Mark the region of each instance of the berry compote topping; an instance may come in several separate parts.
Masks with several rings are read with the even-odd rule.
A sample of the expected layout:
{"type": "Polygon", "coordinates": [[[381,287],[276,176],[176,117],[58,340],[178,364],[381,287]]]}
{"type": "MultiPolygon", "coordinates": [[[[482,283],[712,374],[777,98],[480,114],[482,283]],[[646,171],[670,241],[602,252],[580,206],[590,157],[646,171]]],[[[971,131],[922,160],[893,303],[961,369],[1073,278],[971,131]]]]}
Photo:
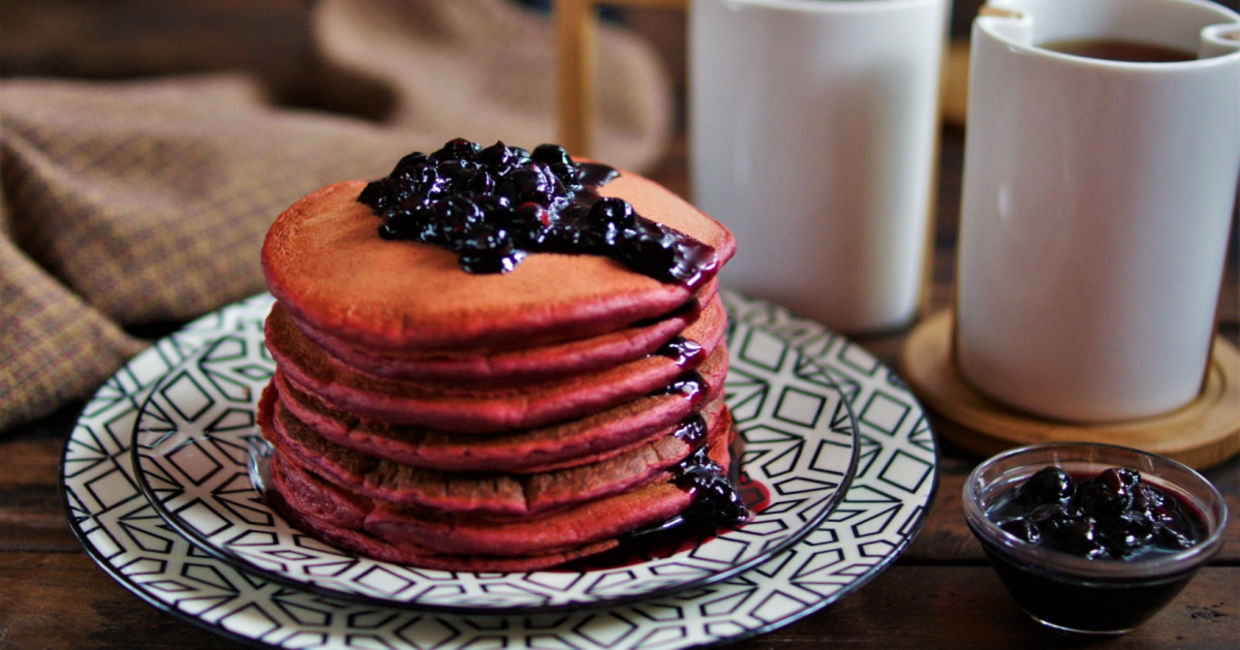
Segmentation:
{"type": "Polygon", "coordinates": [[[707,428],[704,418],[698,414],[694,414],[683,420],[672,433],[673,436],[689,445],[694,446],[700,445],[705,439],[707,432],[707,428]]]}
{"type": "Polygon", "coordinates": [[[650,395],[682,395],[688,398],[695,404],[700,403],[707,392],[708,388],[703,377],[694,370],[679,376],[665,387],[653,391],[650,395]]]}
{"type": "Polygon", "coordinates": [[[677,335],[657,349],[653,354],[671,359],[678,365],[682,367],[699,361],[706,356],[706,352],[700,344],[677,335]]]}
{"type": "Polygon", "coordinates": [[[736,526],[745,523],[749,517],[749,511],[736,488],[734,481],[727,476],[722,467],[709,458],[707,445],[699,447],[673,469],[673,482],[681,488],[691,490],[695,501],[682,515],[686,520],[722,527],[736,526]]]}
{"type": "Polygon", "coordinates": [[[1057,467],[1045,467],[1018,486],[1007,491],[987,510],[986,516],[1003,530],[1027,542],[1090,559],[1129,559],[1159,553],[1170,553],[1189,548],[1204,538],[1204,526],[1175,496],[1153,484],[1142,481],[1137,469],[1109,468],[1093,477],[1072,477],[1057,467]]]}
{"type": "MultiPolygon", "coordinates": [[[[619,536],[619,545],[612,550],[563,565],[560,569],[582,571],[622,567],[667,557],[696,548],[716,537],[725,529],[748,522],[744,520],[734,520],[719,524],[714,522],[728,518],[713,517],[703,518],[691,511],[683,515],[677,515],[667,520],[619,536]]],[[[737,486],[736,493],[750,515],[764,511],[770,504],[770,491],[767,487],[739,469],[744,453],[743,437],[734,436],[729,448],[732,459],[728,480],[737,486]]]]}
{"type": "Polygon", "coordinates": [[[368,184],[357,198],[383,220],[378,232],[383,239],[416,241],[446,248],[458,253],[460,266],[469,273],[502,273],[511,271],[531,252],[604,255],[654,279],[695,287],[717,271],[718,260],[713,247],[635,213],[631,205],[620,198],[601,198],[596,189],[619,174],[605,165],[575,162],[560,145],[543,144],[531,151],[498,143],[486,147],[459,137],[431,154],[414,152],[401,159],[389,175],[368,184]]]}

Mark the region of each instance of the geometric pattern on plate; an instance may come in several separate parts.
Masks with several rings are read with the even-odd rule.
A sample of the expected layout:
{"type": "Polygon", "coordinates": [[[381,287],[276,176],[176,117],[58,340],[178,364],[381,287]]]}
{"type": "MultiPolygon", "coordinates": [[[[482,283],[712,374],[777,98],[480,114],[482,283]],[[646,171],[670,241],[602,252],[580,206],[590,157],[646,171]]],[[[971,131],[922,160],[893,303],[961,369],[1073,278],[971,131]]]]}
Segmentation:
{"type": "Polygon", "coordinates": [[[267,296],[251,299],[205,316],[139,354],[105,383],[89,401],[65,444],[61,485],[70,526],[92,559],[121,585],[156,608],[227,637],[281,647],[322,648],[352,646],[455,649],[528,645],[567,648],[685,648],[751,636],[783,626],[824,608],[864,585],[894,561],[920,528],[936,487],[937,447],[921,407],[896,377],[857,345],[779,307],[725,291],[730,317],[783,339],[815,359],[858,412],[872,404],[871,419],[858,421],[860,458],[850,486],[827,520],[792,548],[731,579],[665,597],[590,611],[537,615],[459,615],[408,610],[339,601],[257,577],[204,552],[168,526],[138,488],[133,478],[131,441],[139,409],[153,388],[199,346],[234,331],[270,304],[267,296]]]}
{"type": "Polygon", "coordinates": [[[258,575],[297,587],[374,604],[488,613],[593,607],[663,594],[726,579],[792,545],[820,523],[843,494],[853,470],[858,450],[855,423],[848,405],[817,364],[780,339],[742,323],[730,325],[728,342],[732,360],[724,390],[738,432],[745,440],[744,473],[769,492],[769,504],[743,527],[726,531],[680,553],[616,568],[575,571],[556,570],[512,573],[465,573],[417,568],[358,556],[325,544],[292,527],[268,506],[257,488],[266,445],[255,427],[255,403],[275,367],[263,344],[263,330],[254,323],[210,341],[165,376],[142,406],[132,444],[137,483],[168,523],[207,552],[258,575]]]}

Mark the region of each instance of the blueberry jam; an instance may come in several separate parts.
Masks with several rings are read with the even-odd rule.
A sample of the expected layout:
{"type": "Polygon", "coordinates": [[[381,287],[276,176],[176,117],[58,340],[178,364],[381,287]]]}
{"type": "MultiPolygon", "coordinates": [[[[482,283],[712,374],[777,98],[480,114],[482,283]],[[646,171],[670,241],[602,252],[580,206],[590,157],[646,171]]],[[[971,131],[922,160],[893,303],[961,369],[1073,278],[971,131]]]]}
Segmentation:
{"type": "MultiPolygon", "coordinates": [[[[616,568],[668,557],[697,547],[716,537],[722,529],[738,527],[745,521],[726,521],[729,517],[712,515],[706,505],[695,505],[683,514],[645,528],[623,535],[617,548],[598,555],[586,557],[559,567],[559,570],[584,571],[616,568]]],[[[747,513],[756,514],[766,509],[771,501],[768,488],[741,470],[739,461],[744,455],[744,440],[736,435],[731,444],[730,453],[734,461],[725,480],[735,487],[733,491],[739,504],[747,513]]],[[[700,435],[705,436],[705,428],[703,424],[700,435]]],[[[700,497],[702,493],[698,492],[694,497],[700,497]]]]}
{"type": "Polygon", "coordinates": [[[672,395],[679,394],[689,398],[694,404],[699,403],[707,391],[708,387],[700,374],[695,371],[691,371],[682,375],[665,387],[652,392],[651,395],[672,395]]]}
{"type": "MultiPolygon", "coordinates": [[[[692,492],[694,497],[693,505],[682,514],[681,518],[715,528],[737,526],[748,520],[750,512],[737,487],[737,477],[725,474],[721,466],[709,458],[707,445],[703,444],[707,434],[705,419],[695,413],[682,421],[672,435],[696,449],[672,469],[673,481],[677,486],[692,492]]],[[[739,453],[734,458],[740,459],[739,453]]]]}
{"type": "Polygon", "coordinates": [[[706,446],[701,446],[673,469],[673,482],[678,486],[692,491],[694,498],[692,505],[682,515],[685,519],[719,527],[737,526],[748,520],[750,514],[734,483],[724,472],[722,467],[709,458],[706,446]]]}
{"type": "Polygon", "coordinates": [[[999,496],[986,512],[987,517],[1005,531],[1027,542],[1090,559],[1129,560],[1162,553],[1172,553],[1189,548],[1205,538],[1205,526],[1176,496],[1148,482],[1142,481],[1138,470],[1111,467],[1092,477],[1074,477],[1055,467],[1045,467],[1024,482],[999,496]]]}
{"type": "Polygon", "coordinates": [[[701,360],[705,355],[705,351],[701,345],[677,335],[657,349],[653,354],[671,359],[679,366],[683,367],[701,360]]]}
{"type": "Polygon", "coordinates": [[[701,415],[695,414],[683,420],[672,434],[673,436],[689,445],[694,446],[700,445],[705,439],[707,432],[707,427],[704,419],[701,415]]]}
{"type": "Polygon", "coordinates": [[[485,147],[458,137],[431,154],[414,152],[401,159],[389,175],[368,184],[357,198],[383,220],[378,232],[383,239],[416,241],[442,247],[458,253],[460,266],[469,273],[503,273],[512,271],[531,252],[602,255],[658,280],[695,287],[713,275],[719,265],[713,247],[637,214],[629,203],[621,199],[601,197],[596,189],[619,175],[614,169],[600,164],[575,162],[559,145],[543,144],[531,151],[498,143],[485,147]]]}

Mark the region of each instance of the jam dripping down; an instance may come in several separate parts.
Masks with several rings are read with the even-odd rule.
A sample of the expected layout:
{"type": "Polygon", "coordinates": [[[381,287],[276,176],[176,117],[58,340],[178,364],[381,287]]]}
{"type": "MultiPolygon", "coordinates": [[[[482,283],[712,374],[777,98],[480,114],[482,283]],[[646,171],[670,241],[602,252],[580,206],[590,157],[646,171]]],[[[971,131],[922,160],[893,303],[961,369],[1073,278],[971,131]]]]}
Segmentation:
{"type": "Polygon", "coordinates": [[[651,396],[664,395],[681,395],[690,399],[693,404],[698,405],[707,393],[708,388],[702,376],[694,370],[681,375],[667,386],[652,392],[651,396]]]}
{"type": "Polygon", "coordinates": [[[597,188],[618,176],[618,171],[605,165],[575,162],[559,145],[543,144],[531,151],[498,143],[486,147],[459,137],[431,154],[414,152],[401,159],[389,175],[368,184],[357,198],[383,220],[378,233],[384,239],[417,241],[456,251],[461,268],[470,273],[504,273],[512,271],[531,252],[602,255],[658,280],[695,288],[715,274],[719,263],[713,247],[638,214],[626,200],[601,197],[597,188]]]}
{"type": "Polygon", "coordinates": [[[707,429],[704,418],[700,414],[695,414],[688,417],[679,424],[672,434],[676,438],[691,446],[699,446],[706,439],[707,429]]]}
{"type": "MultiPolygon", "coordinates": [[[[701,545],[715,537],[724,529],[738,527],[737,521],[720,525],[714,517],[697,517],[692,509],[688,513],[676,516],[668,520],[622,535],[618,547],[602,554],[581,559],[556,568],[565,571],[589,571],[629,566],[655,559],[665,558],[701,545]]],[[[740,467],[744,446],[743,438],[736,436],[732,441],[730,453],[733,459],[727,480],[736,486],[736,492],[742,504],[749,513],[757,514],[769,506],[769,490],[765,485],[750,478],[740,467]]]]}
{"type": "Polygon", "coordinates": [[[681,515],[685,520],[720,528],[737,526],[746,522],[751,514],[742,499],[733,480],[724,472],[722,467],[709,458],[706,446],[701,446],[673,469],[673,482],[681,488],[690,490],[693,494],[693,504],[681,515]]]}
{"type": "Polygon", "coordinates": [[[704,444],[707,432],[706,423],[700,415],[692,415],[683,420],[672,435],[696,448],[691,453],[671,469],[673,484],[692,493],[694,498],[691,506],[677,517],[658,526],[662,528],[687,522],[713,529],[733,527],[743,524],[750,518],[750,511],[738,490],[739,468],[740,460],[743,455],[743,447],[728,452],[735,461],[732,465],[735,472],[725,473],[722,467],[710,458],[708,445],[704,444]]]}
{"type": "Polygon", "coordinates": [[[660,356],[671,359],[681,368],[701,361],[705,356],[705,351],[701,345],[677,335],[657,349],[654,354],[660,356]]]}

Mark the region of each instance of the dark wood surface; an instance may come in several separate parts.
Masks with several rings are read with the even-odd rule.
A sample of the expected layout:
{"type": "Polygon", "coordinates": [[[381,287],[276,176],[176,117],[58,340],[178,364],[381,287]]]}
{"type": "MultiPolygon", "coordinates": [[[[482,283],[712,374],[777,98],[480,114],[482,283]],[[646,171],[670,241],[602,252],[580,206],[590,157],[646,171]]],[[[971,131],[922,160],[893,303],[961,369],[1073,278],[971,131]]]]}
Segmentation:
{"type": "MultiPolygon", "coordinates": [[[[63,0],[35,3],[0,0],[4,22],[0,48],[0,76],[43,75],[102,78],[240,68],[258,73],[286,103],[322,104],[302,75],[312,54],[305,27],[307,3],[296,0],[197,2],[190,0],[127,0],[105,3],[63,0]]],[[[89,558],[70,532],[58,487],[61,450],[81,408],[80,402],[32,423],[0,433],[0,648],[219,648],[239,645],[153,608],[114,582],[89,558]]],[[[961,519],[960,493],[964,477],[981,459],[941,442],[940,477],[936,496],[924,527],[904,554],[870,583],[819,613],[770,634],[735,645],[747,649],[812,649],[829,645],[883,648],[1077,646],[1038,628],[1019,610],[1000,585],[961,519]]],[[[1240,458],[1204,472],[1225,493],[1232,515],[1223,552],[1158,616],[1129,635],[1100,645],[1107,647],[1237,647],[1240,643],[1240,506],[1240,458]]],[[[943,137],[930,298],[931,310],[950,304],[961,167],[962,133],[949,127],[943,137]]],[[[675,78],[683,81],[683,17],[666,11],[647,18],[646,33],[659,42],[675,78]]],[[[1240,343],[1240,298],[1234,228],[1221,302],[1219,332],[1234,344],[1240,343]]],[[[683,143],[678,143],[654,177],[681,194],[688,195],[683,143]]],[[[908,332],[859,341],[891,367],[908,332]]],[[[962,34],[981,0],[957,0],[953,32],[962,34]]],[[[932,425],[938,433],[950,432],[951,423],[935,418],[932,425]]]]}
{"type": "MultiPolygon", "coordinates": [[[[229,648],[231,642],[149,606],[117,584],[90,560],[69,530],[58,487],[59,457],[81,406],[76,403],[34,423],[0,433],[0,648],[229,648]]],[[[894,564],[868,584],[824,610],[777,631],[735,645],[744,648],[811,649],[829,644],[879,648],[970,647],[1039,647],[1076,645],[1042,631],[1024,616],[1004,591],[963,522],[959,497],[965,475],[981,459],[941,442],[939,487],[927,520],[911,546],[894,564]]],[[[1240,457],[1204,472],[1225,494],[1232,513],[1225,549],[1155,618],[1125,637],[1101,644],[1110,647],[1236,647],[1240,634],[1240,527],[1234,522],[1240,511],[1240,457]]],[[[931,304],[935,309],[949,303],[963,137],[958,129],[944,132],[931,304]]],[[[1225,278],[1219,331],[1235,344],[1240,327],[1234,252],[1225,278]]],[[[687,193],[683,147],[678,145],[654,176],[678,192],[687,193]]],[[[907,331],[859,341],[892,367],[907,331]]],[[[935,417],[932,424],[939,435],[953,425],[935,417]]]]}

